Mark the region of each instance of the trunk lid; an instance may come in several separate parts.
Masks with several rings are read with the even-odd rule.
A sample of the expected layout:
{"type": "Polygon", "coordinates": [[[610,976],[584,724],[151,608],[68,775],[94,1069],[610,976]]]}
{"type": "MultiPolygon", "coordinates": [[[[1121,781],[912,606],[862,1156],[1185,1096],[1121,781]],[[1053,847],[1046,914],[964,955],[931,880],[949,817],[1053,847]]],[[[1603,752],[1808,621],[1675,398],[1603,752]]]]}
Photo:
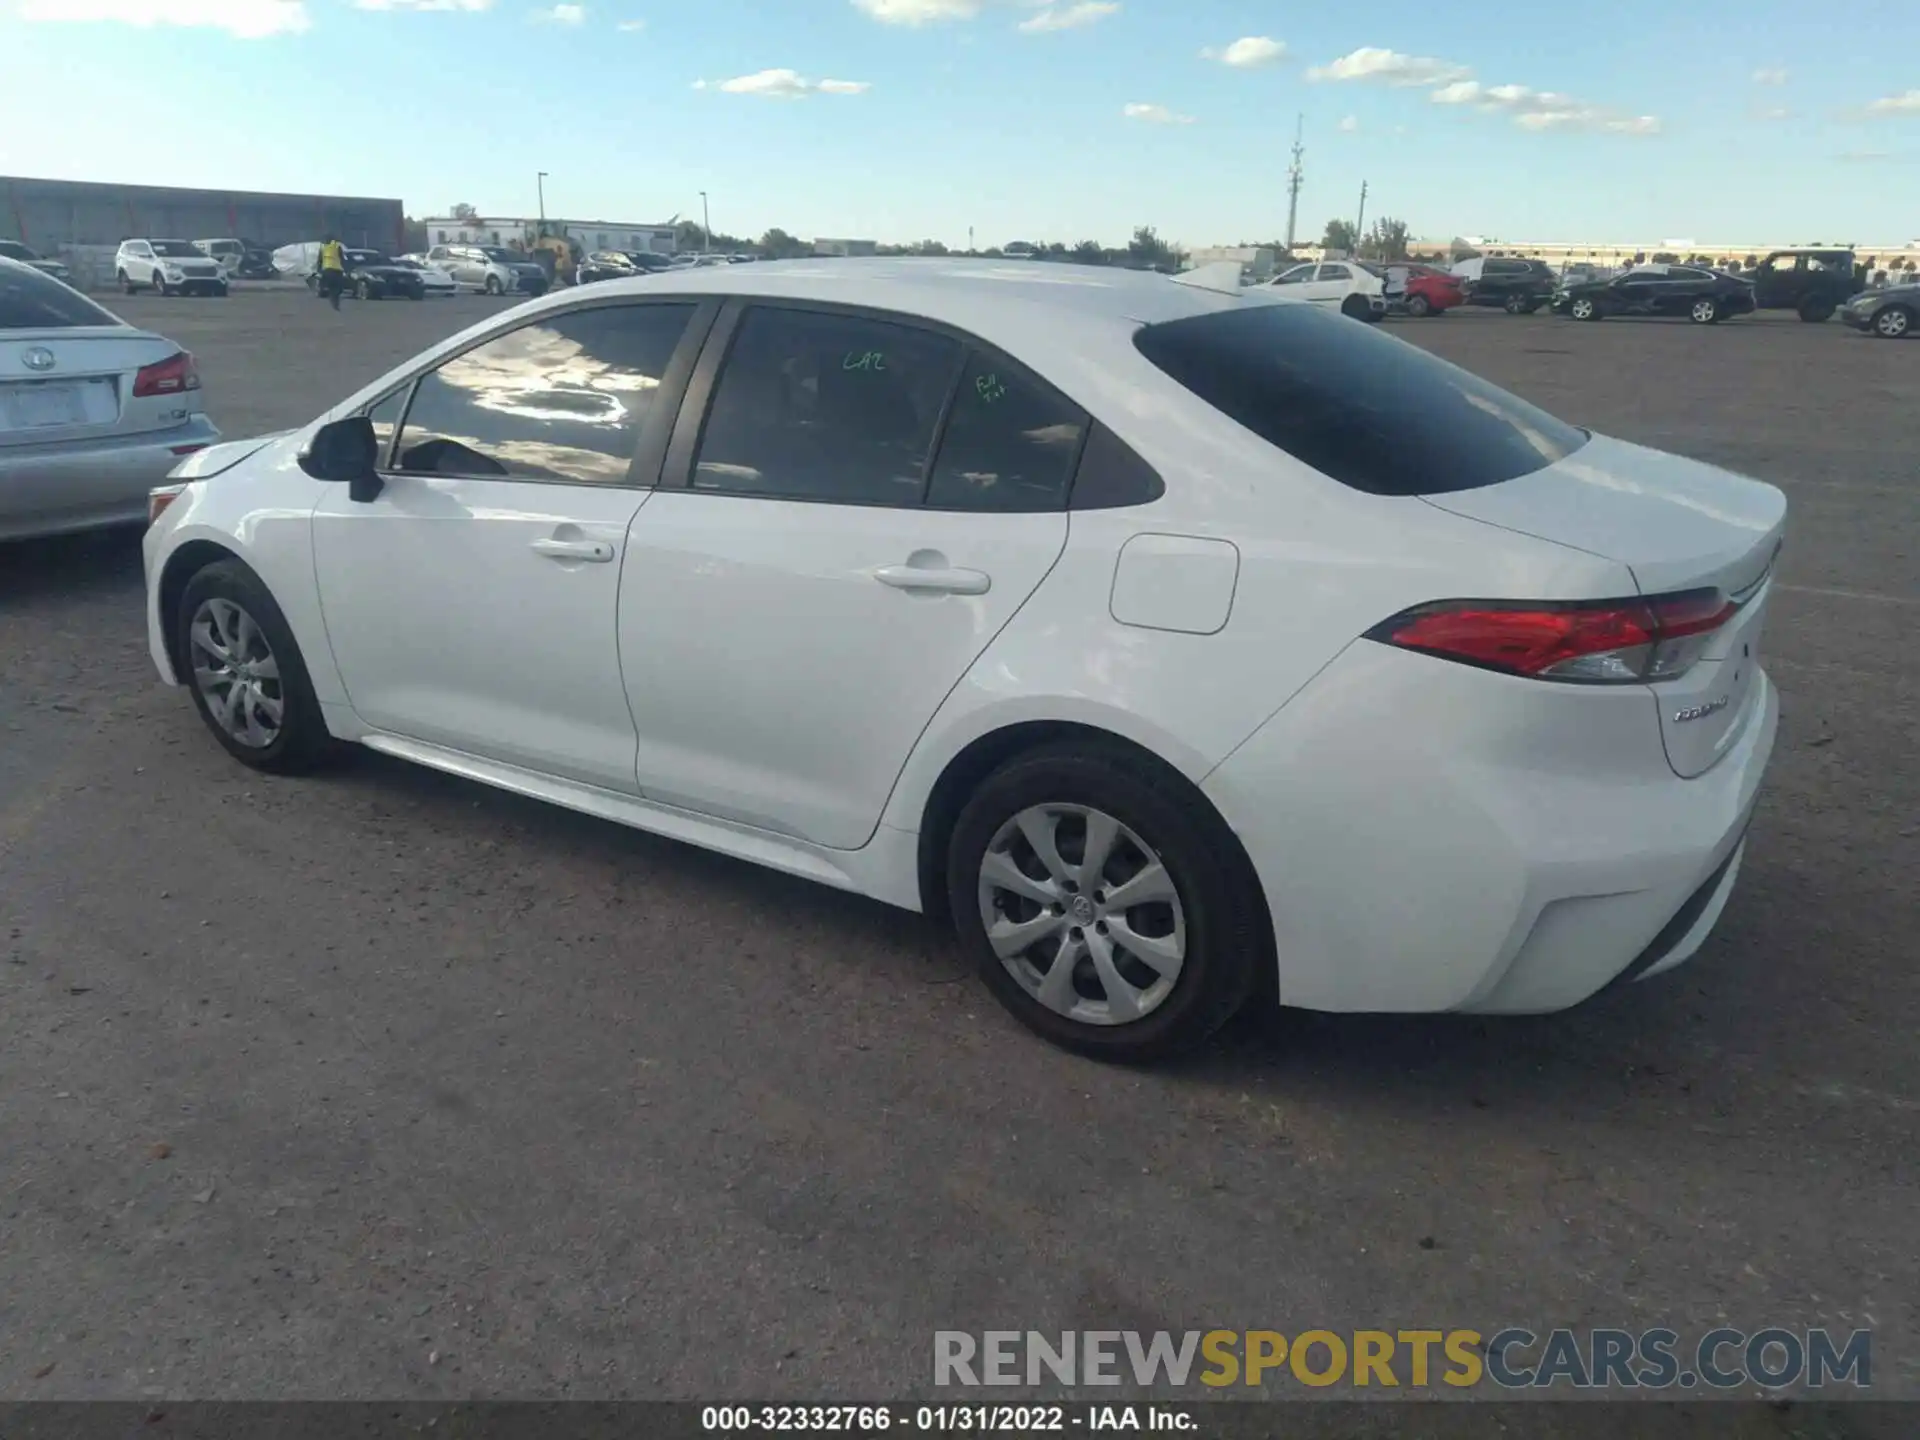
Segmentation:
{"type": "Polygon", "coordinates": [[[0,448],[113,438],[174,427],[202,408],[198,391],[137,398],[132,394],[137,371],[179,353],[180,347],[156,335],[121,325],[10,330],[0,351],[0,448]]]}
{"type": "Polygon", "coordinates": [[[1493,486],[1425,497],[1426,503],[1455,514],[1626,564],[1644,595],[1717,587],[1740,607],[1695,665],[1681,677],[1651,685],[1670,764],[1684,778],[1703,774],[1726,752],[1764,691],[1759,680],[1760,642],[1775,558],[1781,545],[1786,514],[1786,497],[1772,486],[1706,464],[1596,435],[1587,445],[1551,467],[1493,486]]]}

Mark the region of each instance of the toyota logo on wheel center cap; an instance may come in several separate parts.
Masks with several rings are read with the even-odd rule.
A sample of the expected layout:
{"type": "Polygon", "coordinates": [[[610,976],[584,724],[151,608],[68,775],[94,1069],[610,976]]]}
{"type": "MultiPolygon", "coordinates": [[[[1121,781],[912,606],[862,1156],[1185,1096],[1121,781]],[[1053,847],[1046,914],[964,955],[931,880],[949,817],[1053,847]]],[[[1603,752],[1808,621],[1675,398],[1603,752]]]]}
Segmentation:
{"type": "Polygon", "coordinates": [[[56,358],[51,350],[40,346],[26,348],[22,355],[22,363],[30,370],[41,372],[51,370],[56,365],[56,358]]]}

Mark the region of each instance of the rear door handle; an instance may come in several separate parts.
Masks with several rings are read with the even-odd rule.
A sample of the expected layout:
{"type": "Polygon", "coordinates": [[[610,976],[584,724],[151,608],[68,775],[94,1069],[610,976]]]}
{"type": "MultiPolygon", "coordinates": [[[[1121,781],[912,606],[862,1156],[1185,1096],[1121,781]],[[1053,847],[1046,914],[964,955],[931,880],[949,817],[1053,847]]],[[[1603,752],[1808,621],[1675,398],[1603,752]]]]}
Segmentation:
{"type": "Polygon", "coordinates": [[[584,540],[566,540],[551,538],[541,538],[532,542],[531,548],[536,553],[551,559],[593,563],[610,563],[614,557],[614,547],[608,543],[584,540]]]}
{"type": "Polygon", "coordinates": [[[991,584],[990,575],[975,570],[958,568],[935,568],[910,565],[892,565],[878,568],[872,572],[874,579],[890,587],[903,590],[969,595],[987,594],[991,584]]]}

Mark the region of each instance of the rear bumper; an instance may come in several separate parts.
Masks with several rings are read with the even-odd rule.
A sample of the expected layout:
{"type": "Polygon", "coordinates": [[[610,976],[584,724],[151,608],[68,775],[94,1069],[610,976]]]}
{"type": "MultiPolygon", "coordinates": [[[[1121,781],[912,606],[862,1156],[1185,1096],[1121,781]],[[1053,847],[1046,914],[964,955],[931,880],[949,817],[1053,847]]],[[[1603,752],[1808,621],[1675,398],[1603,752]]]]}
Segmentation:
{"type": "Polygon", "coordinates": [[[182,425],[128,439],[70,445],[0,449],[0,540],[55,534],[147,520],[147,491],[163,482],[185,453],[219,442],[222,435],[202,413],[182,425]]]}
{"type": "Polygon", "coordinates": [[[1606,693],[1501,677],[1359,641],[1213,772],[1203,787],[1239,835],[1260,878],[1273,919],[1282,1003],[1334,1011],[1539,1013],[1573,1006],[1613,983],[1670,969],[1700,948],[1731,892],[1749,819],[1775,739],[1779,700],[1768,681],[1717,765],[1696,780],[1677,779],[1666,759],[1655,700],[1640,686],[1606,693]]]}

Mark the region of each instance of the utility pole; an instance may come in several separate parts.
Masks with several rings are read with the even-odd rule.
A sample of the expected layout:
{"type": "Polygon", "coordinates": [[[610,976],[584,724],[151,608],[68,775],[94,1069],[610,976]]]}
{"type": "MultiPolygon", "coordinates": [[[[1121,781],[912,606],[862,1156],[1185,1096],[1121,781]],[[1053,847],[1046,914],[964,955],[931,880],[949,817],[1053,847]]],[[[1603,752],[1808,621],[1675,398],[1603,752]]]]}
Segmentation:
{"type": "Polygon", "coordinates": [[[975,245],[974,240],[975,232],[974,228],[971,224],[968,228],[968,253],[970,256],[974,253],[975,245]]]}
{"type": "Polygon", "coordinates": [[[1355,226],[1353,252],[1356,256],[1359,254],[1363,233],[1365,207],[1368,189],[1367,182],[1363,180],[1360,194],[1358,215],[1355,226]]]}
{"type": "Polygon", "coordinates": [[[1291,252],[1295,239],[1298,197],[1303,183],[1302,157],[1303,151],[1301,139],[1304,115],[1298,115],[1296,127],[1296,138],[1292,151],[1292,162],[1289,171],[1288,189],[1289,193],[1289,207],[1285,239],[1286,249],[1291,252]]]}
{"type": "Polygon", "coordinates": [[[710,215],[708,204],[708,194],[704,190],[699,193],[702,200],[703,214],[703,234],[701,250],[703,254],[709,253],[711,246],[711,238],[710,215]]]}
{"type": "Polygon", "coordinates": [[[544,195],[544,179],[549,177],[549,172],[537,172],[536,182],[538,193],[538,202],[539,218],[542,230],[544,231],[545,222],[544,195]]]}

